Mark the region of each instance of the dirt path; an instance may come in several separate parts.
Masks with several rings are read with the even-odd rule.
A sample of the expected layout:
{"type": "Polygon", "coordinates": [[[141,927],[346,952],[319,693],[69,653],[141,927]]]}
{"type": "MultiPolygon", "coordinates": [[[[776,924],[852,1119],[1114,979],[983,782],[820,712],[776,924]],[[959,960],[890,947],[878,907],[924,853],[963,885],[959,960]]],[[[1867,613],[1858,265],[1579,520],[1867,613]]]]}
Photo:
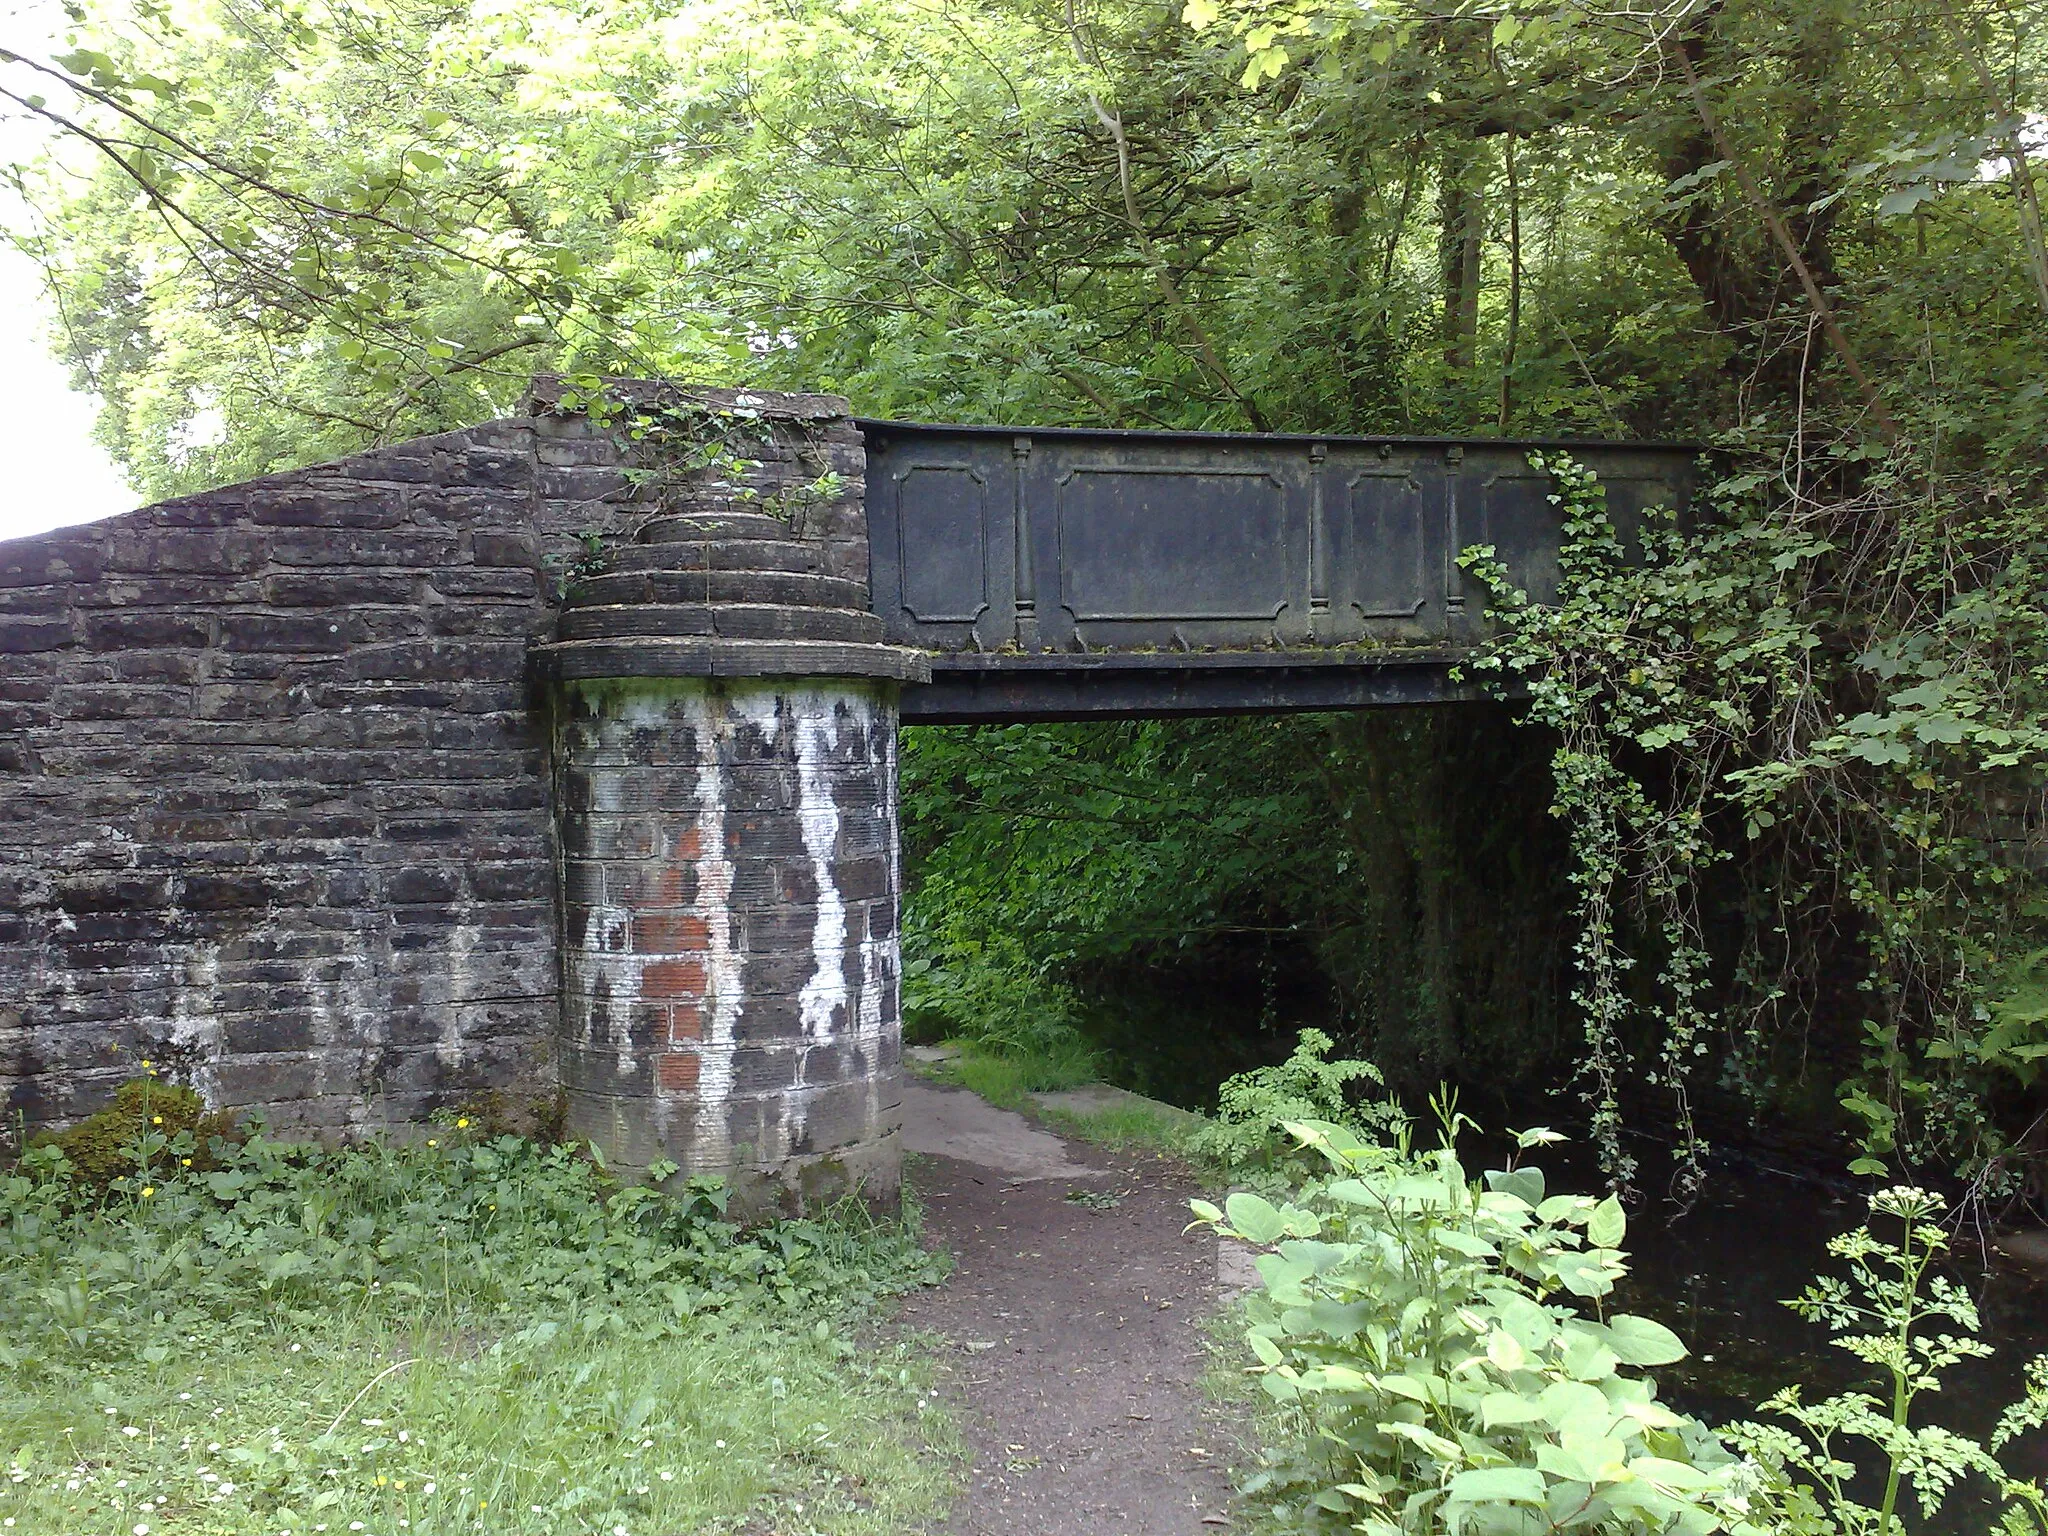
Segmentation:
{"type": "Polygon", "coordinates": [[[959,1257],[949,1284],[912,1300],[904,1320],[953,1341],[941,1387],[960,1409],[975,1457],[971,1483],[948,1528],[956,1536],[1197,1536],[1225,1526],[1231,1440],[1199,1390],[1206,1359],[1201,1326],[1217,1299],[1215,1239],[1184,1233],[1190,1188],[1175,1166],[1144,1154],[1110,1154],[1056,1137],[965,1092],[912,1081],[906,1091],[906,1147],[920,1156],[910,1176],[926,1208],[926,1229],[959,1257]]]}

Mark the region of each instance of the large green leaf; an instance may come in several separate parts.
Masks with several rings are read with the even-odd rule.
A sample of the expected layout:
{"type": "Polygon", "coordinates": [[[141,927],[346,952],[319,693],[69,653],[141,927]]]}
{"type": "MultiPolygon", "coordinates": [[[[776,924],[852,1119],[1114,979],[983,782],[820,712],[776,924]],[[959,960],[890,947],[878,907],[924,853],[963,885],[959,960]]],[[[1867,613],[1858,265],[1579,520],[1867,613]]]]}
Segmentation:
{"type": "Polygon", "coordinates": [[[1616,1314],[1607,1321],[1607,1343],[1624,1363],[1637,1366],[1654,1366],[1672,1363],[1686,1357],[1688,1350],[1680,1338],[1669,1328],[1650,1319],[1630,1314],[1616,1314]]]}
{"type": "Polygon", "coordinates": [[[1533,1208],[1540,1207],[1545,1198],[1545,1176],[1540,1168],[1531,1166],[1508,1171],[1496,1170],[1487,1172],[1485,1176],[1489,1188],[1496,1192],[1515,1196],[1533,1208]]]}
{"type": "Polygon", "coordinates": [[[1225,1205],[1225,1215],[1230,1225],[1243,1240],[1264,1246],[1278,1242],[1288,1231],[1288,1225],[1278,1209],[1261,1196],[1246,1192],[1237,1192],[1228,1196],[1225,1205]]]}
{"type": "Polygon", "coordinates": [[[1464,1471],[1454,1476],[1449,1486],[1449,1499],[1455,1503],[1510,1502],[1541,1504],[1546,1498],[1547,1483],[1542,1473],[1533,1469],[1517,1467],[1492,1467],[1464,1471]]]}
{"type": "Polygon", "coordinates": [[[1588,1219],[1586,1229],[1588,1241],[1599,1248],[1617,1248],[1625,1238],[1627,1223],[1625,1211],[1617,1197],[1610,1195],[1598,1204],[1588,1219]]]}

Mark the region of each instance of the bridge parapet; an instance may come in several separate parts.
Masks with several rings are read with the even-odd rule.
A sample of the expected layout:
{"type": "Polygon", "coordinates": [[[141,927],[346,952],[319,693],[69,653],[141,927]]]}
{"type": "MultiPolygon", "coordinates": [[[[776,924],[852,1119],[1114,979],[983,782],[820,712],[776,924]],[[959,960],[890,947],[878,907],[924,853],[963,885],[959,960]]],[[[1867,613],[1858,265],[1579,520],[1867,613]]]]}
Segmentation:
{"type": "Polygon", "coordinates": [[[935,652],[933,684],[905,692],[906,720],[968,720],[1030,715],[1203,713],[1422,701],[1463,696],[1444,676],[1458,655],[1484,633],[1484,592],[1457,564],[1464,548],[1491,544],[1521,587],[1542,602],[1557,593],[1562,523],[1532,449],[1567,451],[1599,473],[1618,524],[1630,528],[1649,505],[1683,506],[1693,492],[1695,449],[1681,445],[980,428],[865,421],[872,605],[890,641],[935,652]]]}

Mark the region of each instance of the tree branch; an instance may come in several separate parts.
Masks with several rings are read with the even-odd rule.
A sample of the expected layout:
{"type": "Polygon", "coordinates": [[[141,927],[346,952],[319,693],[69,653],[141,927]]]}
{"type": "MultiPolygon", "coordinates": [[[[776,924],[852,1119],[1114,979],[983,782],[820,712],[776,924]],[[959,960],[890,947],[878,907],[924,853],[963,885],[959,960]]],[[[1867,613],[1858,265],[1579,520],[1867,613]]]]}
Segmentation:
{"type": "MultiPolygon", "coordinates": [[[[1242,390],[1222,360],[1208,334],[1181,293],[1143,221],[1135,197],[1131,173],[1129,146],[1120,114],[1109,111],[1091,87],[1086,94],[1093,111],[1112,138],[1116,153],[1120,188],[1126,220],[1169,307],[1173,309],[1194,343],[1199,359],[1239,405],[1255,431],[1270,432],[1270,425],[1256,403],[1242,390]]],[[[1074,0],[1066,0],[1066,14],[1074,55],[1084,69],[1092,67],[1074,0]]]]}

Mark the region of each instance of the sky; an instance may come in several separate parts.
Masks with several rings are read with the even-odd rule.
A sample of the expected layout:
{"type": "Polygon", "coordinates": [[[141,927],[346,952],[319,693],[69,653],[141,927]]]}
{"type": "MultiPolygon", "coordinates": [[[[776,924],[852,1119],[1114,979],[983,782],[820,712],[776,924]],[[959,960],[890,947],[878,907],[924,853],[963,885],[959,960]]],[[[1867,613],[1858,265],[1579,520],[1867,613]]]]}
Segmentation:
{"type": "MultiPolygon", "coordinates": [[[[90,436],[98,401],[70,390],[68,370],[52,356],[45,339],[50,313],[34,264],[10,247],[0,247],[0,467],[0,541],[66,524],[90,521],[131,509],[137,499],[108,455],[90,436]]],[[[0,0],[0,43],[20,53],[46,57],[61,46],[62,9],[45,0],[0,0]]],[[[0,160],[14,164],[35,154],[40,139],[35,129],[17,120],[0,119],[0,160]]],[[[0,217],[11,218],[16,210],[5,209],[0,217]]]]}

